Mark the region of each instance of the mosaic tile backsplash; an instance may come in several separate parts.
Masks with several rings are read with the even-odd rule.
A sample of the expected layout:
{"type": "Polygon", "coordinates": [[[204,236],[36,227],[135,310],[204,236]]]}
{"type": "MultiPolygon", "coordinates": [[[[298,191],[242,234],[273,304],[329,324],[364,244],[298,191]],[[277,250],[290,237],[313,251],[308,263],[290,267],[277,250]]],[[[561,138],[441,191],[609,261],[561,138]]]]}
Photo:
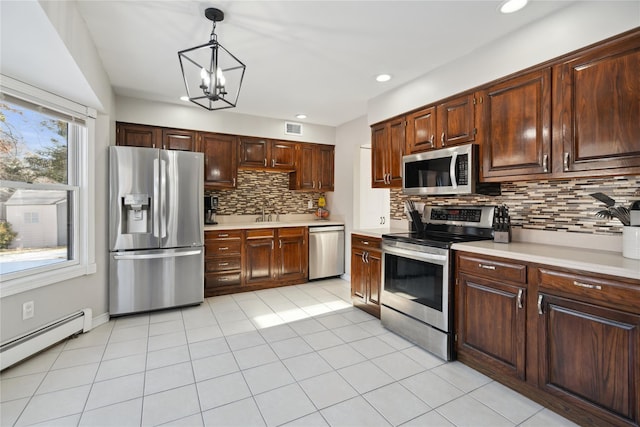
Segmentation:
{"type": "Polygon", "coordinates": [[[599,191],[616,200],[617,204],[627,207],[635,200],[640,200],[640,176],[625,176],[620,177],[561,180],[545,180],[541,181],[502,183],[502,196],[480,196],[482,195],[420,197],[403,195],[400,189],[391,189],[391,219],[405,219],[404,202],[408,200],[434,205],[478,205],[482,204],[495,205],[504,204],[508,206],[513,225],[531,229],[607,234],[622,233],[622,224],[617,220],[609,220],[596,217],[595,213],[605,205],[588,195],[599,191]]]}
{"type": "Polygon", "coordinates": [[[317,204],[319,196],[324,196],[323,192],[297,192],[289,190],[289,174],[282,172],[269,172],[249,170],[239,170],[237,178],[237,188],[232,190],[222,190],[206,192],[219,197],[219,204],[218,215],[248,215],[259,214],[264,206],[265,213],[292,214],[307,214],[312,213],[318,208],[317,204]],[[308,201],[312,201],[313,209],[308,208],[308,201]]]}

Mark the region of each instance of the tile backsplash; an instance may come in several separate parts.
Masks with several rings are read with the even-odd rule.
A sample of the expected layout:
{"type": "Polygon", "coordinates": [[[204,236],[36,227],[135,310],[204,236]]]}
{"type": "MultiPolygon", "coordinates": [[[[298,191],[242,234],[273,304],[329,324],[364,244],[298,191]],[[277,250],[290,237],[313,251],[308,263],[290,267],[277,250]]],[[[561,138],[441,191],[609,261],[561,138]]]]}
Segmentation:
{"type": "Polygon", "coordinates": [[[313,213],[317,207],[318,197],[325,195],[321,192],[298,192],[289,190],[289,174],[282,172],[269,172],[249,170],[238,170],[236,189],[205,192],[219,197],[219,204],[218,215],[250,215],[260,213],[263,205],[266,213],[291,214],[304,214],[313,213]],[[313,208],[308,208],[308,201],[312,202],[313,208]]]}
{"type": "Polygon", "coordinates": [[[402,194],[401,189],[391,189],[391,219],[404,219],[404,201],[409,200],[434,205],[473,205],[482,204],[495,205],[504,204],[508,206],[513,225],[531,229],[607,234],[622,233],[622,224],[617,220],[609,220],[596,217],[595,213],[603,207],[602,203],[589,196],[591,193],[601,192],[613,198],[618,204],[628,207],[633,200],[640,200],[640,176],[625,176],[619,177],[560,180],[550,180],[502,183],[502,196],[492,196],[471,195],[467,196],[440,196],[428,197],[406,196],[402,194]]]}

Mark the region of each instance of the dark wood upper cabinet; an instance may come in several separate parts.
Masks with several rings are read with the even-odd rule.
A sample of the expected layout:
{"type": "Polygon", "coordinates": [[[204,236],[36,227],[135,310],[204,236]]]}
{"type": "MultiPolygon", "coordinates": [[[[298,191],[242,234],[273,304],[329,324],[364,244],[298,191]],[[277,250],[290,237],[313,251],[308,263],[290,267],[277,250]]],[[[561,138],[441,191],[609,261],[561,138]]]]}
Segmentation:
{"type": "Polygon", "coordinates": [[[406,151],[407,154],[420,152],[436,148],[436,135],[437,131],[436,124],[436,106],[431,107],[412,113],[407,116],[406,142],[407,146],[406,151]]]}
{"type": "Polygon", "coordinates": [[[440,148],[474,142],[476,133],[475,120],[475,99],[473,93],[447,101],[437,106],[437,124],[440,134],[435,138],[439,138],[440,148]]]}
{"type": "Polygon", "coordinates": [[[394,119],[372,126],[371,130],[372,156],[372,187],[377,188],[400,188],[402,185],[402,158],[405,152],[406,139],[405,139],[406,121],[404,117],[394,119]]]}
{"type": "Polygon", "coordinates": [[[332,145],[300,143],[295,146],[296,152],[295,172],[290,175],[290,182],[289,187],[291,190],[312,191],[334,191],[334,165],[335,147],[332,145]]]}
{"type": "Polygon", "coordinates": [[[161,148],[162,146],[161,138],[162,138],[161,128],[153,126],[116,122],[116,145],[123,146],[127,146],[151,148],[161,148]]]}
{"type": "Polygon", "coordinates": [[[194,131],[162,128],[162,145],[164,149],[172,150],[191,151],[196,151],[196,132],[194,131]]]}
{"type": "Polygon", "coordinates": [[[535,174],[546,174],[551,172],[551,70],[546,68],[499,83],[481,92],[481,99],[483,143],[483,177],[488,178],[501,178],[535,174]]]}
{"type": "Polygon", "coordinates": [[[264,170],[274,170],[293,171],[295,168],[295,161],[296,147],[297,143],[284,141],[272,140],[262,138],[240,137],[239,167],[264,170]]]}
{"type": "Polygon", "coordinates": [[[555,99],[555,112],[554,151],[557,172],[563,172],[567,175],[592,175],[596,173],[640,173],[640,32],[588,50],[555,66],[554,70],[556,94],[555,99]]]}
{"type": "Polygon", "coordinates": [[[259,138],[241,137],[239,139],[240,143],[239,160],[238,165],[241,167],[257,168],[262,169],[267,167],[268,145],[268,140],[259,138]]]}
{"type": "Polygon", "coordinates": [[[199,151],[204,153],[204,174],[205,188],[209,189],[224,188],[235,188],[237,177],[237,136],[212,133],[199,133],[199,151]]]}
{"type": "Polygon", "coordinates": [[[160,148],[169,150],[196,151],[196,132],[191,130],[173,129],[154,126],[117,122],[116,125],[116,145],[152,148],[160,148]]]}
{"type": "Polygon", "coordinates": [[[476,138],[476,116],[475,107],[476,99],[472,93],[446,101],[438,105],[434,105],[407,115],[406,120],[406,153],[408,154],[474,142],[476,138]]]}

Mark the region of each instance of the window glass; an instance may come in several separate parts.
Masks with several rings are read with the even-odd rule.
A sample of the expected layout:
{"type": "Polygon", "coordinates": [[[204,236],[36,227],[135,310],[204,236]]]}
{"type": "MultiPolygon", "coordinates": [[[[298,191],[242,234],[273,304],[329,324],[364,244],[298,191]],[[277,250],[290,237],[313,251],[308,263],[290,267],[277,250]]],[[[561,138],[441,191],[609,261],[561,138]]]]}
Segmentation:
{"type": "Polygon", "coordinates": [[[76,210],[74,204],[77,199],[78,188],[74,178],[77,174],[72,169],[76,163],[71,157],[78,142],[72,135],[81,135],[73,128],[81,126],[45,108],[4,95],[0,102],[0,274],[4,280],[18,274],[66,265],[76,260],[74,253],[74,231],[76,227],[72,213],[76,210]]]}

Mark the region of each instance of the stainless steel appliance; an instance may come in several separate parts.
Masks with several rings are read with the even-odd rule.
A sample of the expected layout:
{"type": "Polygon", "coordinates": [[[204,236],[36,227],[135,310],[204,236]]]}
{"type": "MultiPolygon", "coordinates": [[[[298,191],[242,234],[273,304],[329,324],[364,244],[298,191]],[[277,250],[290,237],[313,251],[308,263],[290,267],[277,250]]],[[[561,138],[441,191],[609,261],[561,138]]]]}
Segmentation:
{"type": "Polygon", "coordinates": [[[403,193],[411,195],[458,194],[477,194],[500,195],[500,183],[479,183],[478,178],[478,145],[471,144],[440,149],[404,156],[402,161],[403,179],[403,193]]]}
{"type": "Polygon", "coordinates": [[[205,195],[204,198],[204,223],[208,225],[214,225],[218,224],[216,220],[216,215],[218,207],[219,201],[218,196],[209,195],[205,195]]]}
{"type": "Polygon", "coordinates": [[[204,300],[203,154],[198,153],[131,147],[109,147],[110,199],[109,246],[110,255],[109,298],[110,315],[118,315],[200,303],[204,300]]]}
{"type": "Polygon", "coordinates": [[[311,280],[341,275],[344,274],[345,257],[344,240],[344,226],[309,226],[309,279],[311,280]]]}
{"type": "Polygon", "coordinates": [[[492,239],[494,206],[467,206],[433,207],[425,206],[421,219],[424,223],[421,231],[388,234],[382,235],[382,272],[381,321],[384,326],[440,357],[451,361],[453,340],[453,290],[452,286],[453,260],[451,245],[457,242],[492,239]]]}

